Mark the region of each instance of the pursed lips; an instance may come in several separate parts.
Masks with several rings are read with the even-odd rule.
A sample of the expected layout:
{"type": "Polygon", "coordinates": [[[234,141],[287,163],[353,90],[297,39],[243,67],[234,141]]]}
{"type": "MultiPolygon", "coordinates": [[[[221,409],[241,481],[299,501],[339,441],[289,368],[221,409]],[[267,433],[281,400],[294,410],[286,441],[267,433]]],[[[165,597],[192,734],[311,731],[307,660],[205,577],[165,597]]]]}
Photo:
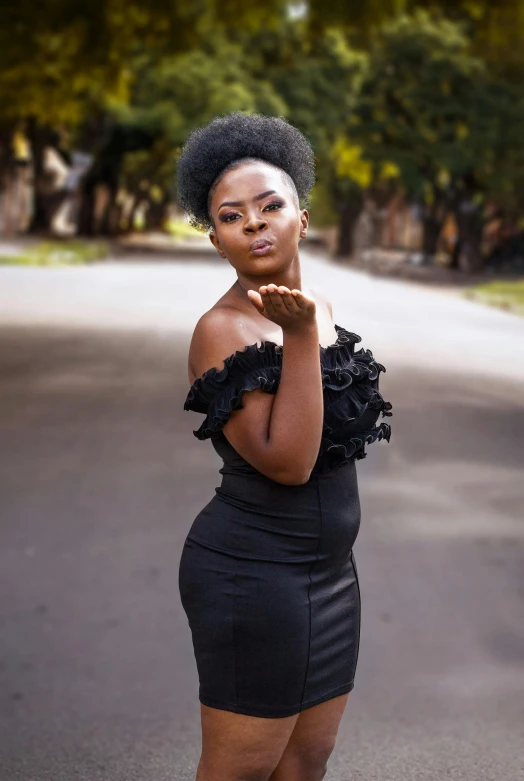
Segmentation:
{"type": "Polygon", "coordinates": [[[251,251],[262,248],[267,247],[272,245],[272,242],[268,240],[264,239],[265,240],[258,240],[252,244],[251,245],[250,247],[251,251]]]}

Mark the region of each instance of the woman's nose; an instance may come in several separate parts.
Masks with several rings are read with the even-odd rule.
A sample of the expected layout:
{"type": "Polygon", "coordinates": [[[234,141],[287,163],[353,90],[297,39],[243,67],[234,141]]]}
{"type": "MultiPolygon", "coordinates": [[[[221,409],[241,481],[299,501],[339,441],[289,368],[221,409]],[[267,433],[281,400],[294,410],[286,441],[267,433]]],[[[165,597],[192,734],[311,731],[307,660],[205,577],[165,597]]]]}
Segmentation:
{"type": "Polygon", "coordinates": [[[267,221],[260,215],[253,214],[247,218],[243,229],[247,232],[253,232],[261,229],[267,226],[267,221]]]}

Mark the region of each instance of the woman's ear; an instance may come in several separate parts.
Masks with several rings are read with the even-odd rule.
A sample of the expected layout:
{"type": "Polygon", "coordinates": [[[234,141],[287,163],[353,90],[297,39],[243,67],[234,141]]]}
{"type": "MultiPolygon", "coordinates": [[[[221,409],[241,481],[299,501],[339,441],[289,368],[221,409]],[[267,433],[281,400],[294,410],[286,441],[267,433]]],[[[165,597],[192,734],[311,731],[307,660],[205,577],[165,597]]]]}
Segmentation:
{"type": "Polygon", "coordinates": [[[212,243],[221,257],[225,258],[226,256],[224,252],[220,248],[219,240],[214,232],[210,232],[209,237],[212,243]]]}
{"type": "Polygon", "coordinates": [[[309,214],[307,210],[303,209],[300,215],[300,224],[301,222],[300,237],[302,238],[306,238],[309,221],[309,214]]]}

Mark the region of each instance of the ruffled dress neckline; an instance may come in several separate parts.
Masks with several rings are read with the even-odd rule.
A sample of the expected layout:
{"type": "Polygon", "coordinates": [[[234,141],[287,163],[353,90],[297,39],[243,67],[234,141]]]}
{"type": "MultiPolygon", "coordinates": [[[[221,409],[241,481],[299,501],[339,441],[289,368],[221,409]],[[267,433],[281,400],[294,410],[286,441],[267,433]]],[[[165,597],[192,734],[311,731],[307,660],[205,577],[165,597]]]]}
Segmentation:
{"type": "MultiPolygon", "coordinates": [[[[390,425],[384,422],[376,426],[378,415],[391,416],[392,405],[383,398],[379,390],[379,375],[386,368],[375,359],[371,350],[365,348],[355,349],[355,345],[362,341],[360,336],[335,323],[337,341],[327,346],[319,345],[324,403],[324,426],[319,457],[314,471],[328,471],[340,463],[366,457],[365,446],[379,439],[390,440],[390,425]]],[[[223,368],[212,367],[195,380],[191,385],[183,408],[205,414],[205,418],[198,429],[192,432],[199,440],[223,438],[222,429],[234,410],[242,408],[242,397],[245,392],[259,388],[268,393],[275,394],[279,387],[283,357],[283,347],[270,339],[250,344],[226,357],[223,368]]]]}
{"type": "MultiPolygon", "coordinates": [[[[256,342],[246,345],[223,359],[225,365],[221,370],[216,367],[212,367],[206,371],[191,384],[190,391],[199,386],[205,381],[209,379],[219,379],[217,375],[222,372],[236,360],[238,356],[245,356],[255,350],[260,353],[265,352],[273,352],[277,354],[283,354],[283,346],[271,340],[262,340],[260,345],[256,342]]],[[[335,342],[325,347],[319,343],[319,352],[322,355],[335,351],[349,342],[353,344],[361,341],[361,337],[354,333],[335,323],[334,326],[337,333],[337,338],[335,342]]]]}
{"type": "MultiPolygon", "coordinates": [[[[341,326],[335,323],[334,326],[337,333],[337,338],[335,342],[327,346],[324,346],[319,343],[320,351],[326,351],[338,348],[341,344],[349,340],[346,338],[344,338],[344,331],[349,337],[350,332],[345,329],[341,326]]],[[[280,345],[273,341],[264,339],[262,343],[267,343],[275,346],[278,350],[283,350],[283,345],[280,345]]],[[[350,335],[356,336],[354,333],[350,335]]],[[[251,345],[247,345],[248,348],[251,345]]]]}

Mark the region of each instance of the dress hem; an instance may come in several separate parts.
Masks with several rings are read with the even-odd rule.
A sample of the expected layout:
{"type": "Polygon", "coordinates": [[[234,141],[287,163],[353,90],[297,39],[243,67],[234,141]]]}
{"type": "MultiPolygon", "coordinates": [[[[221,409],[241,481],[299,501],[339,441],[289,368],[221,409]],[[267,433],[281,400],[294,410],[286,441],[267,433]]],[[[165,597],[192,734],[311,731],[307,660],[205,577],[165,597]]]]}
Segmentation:
{"type": "Polygon", "coordinates": [[[266,718],[284,718],[294,715],[345,693],[349,693],[354,687],[354,680],[351,683],[337,688],[327,694],[315,699],[290,708],[270,709],[263,714],[259,708],[225,703],[203,696],[199,696],[199,701],[204,705],[217,709],[255,717],[266,718]]]}

